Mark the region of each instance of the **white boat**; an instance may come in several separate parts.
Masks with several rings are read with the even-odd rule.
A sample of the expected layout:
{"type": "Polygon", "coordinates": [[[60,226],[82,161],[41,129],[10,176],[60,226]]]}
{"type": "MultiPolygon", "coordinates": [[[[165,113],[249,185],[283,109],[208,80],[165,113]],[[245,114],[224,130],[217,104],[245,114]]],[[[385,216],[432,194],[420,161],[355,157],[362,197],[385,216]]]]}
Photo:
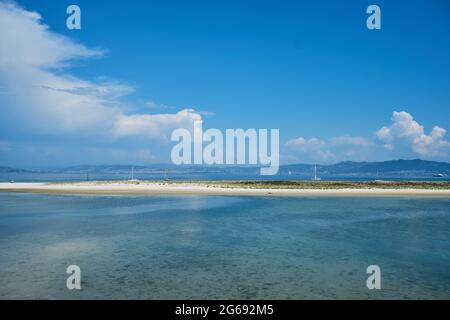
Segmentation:
{"type": "Polygon", "coordinates": [[[437,177],[440,178],[444,177],[444,174],[440,173],[436,173],[438,174],[433,174],[433,177],[437,177]]]}
{"type": "Polygon", "coordinates": [[[131,172],[131,179],[128,180],[131,182],[136,182],[139,180],[135,179],[134,178],[134,167],[132,167],[131,172]]]}
{"type": "Polygon", "coordinates": [[[164,179],[162,180],[166,181],[170,181],[170,180],[167,175],[167,170],[165,170],[164,175],[164,179]]]}
{"type": "Polygon", "coordinates": [[[314,177],[311,179],[314,181],[319,181],[322,179],[318,177],[317,176],[317,165],[315,165],[314,168],[314,177]]]}

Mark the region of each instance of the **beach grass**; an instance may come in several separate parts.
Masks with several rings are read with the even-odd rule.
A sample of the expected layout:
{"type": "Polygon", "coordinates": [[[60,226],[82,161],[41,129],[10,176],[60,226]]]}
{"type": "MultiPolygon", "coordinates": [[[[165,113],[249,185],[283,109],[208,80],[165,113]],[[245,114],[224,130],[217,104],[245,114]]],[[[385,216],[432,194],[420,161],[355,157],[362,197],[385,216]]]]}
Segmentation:
{"type": "MultiPolygon", "coordinates": [[[[266,189],[309,189],[326,190],[349,189],[414,189],[437,190],[450,190],[450,181],[392,181],[385,180],[363,181],[331,180],[312,181],[306,180],[214,180],[172,180],[168,181],[160,180],[139,180],[129,181],[125,180],[121,181],[113,180],[109,181],[92,181],[91,184],[112,184],[121,183],[129,185],[150,184],[160,184],[168,186],[174,186],[188,184],[212,188],[266,189]]],[[[65,182],[71,184],[74,182],[65,182]]],[[[56,183],[61,185],[61,182],[56,183]]]]}
{"type": "Polygon", "coordinates": [[[366,181],[291,181],[279,180],[275,181],[241,180],[234,180],[230,181],[192,181],[195,183],[212,187],[235,188],[269,189],[351,189],[419,189],[442,190],[450,189],[450,181],[366,181]]]}

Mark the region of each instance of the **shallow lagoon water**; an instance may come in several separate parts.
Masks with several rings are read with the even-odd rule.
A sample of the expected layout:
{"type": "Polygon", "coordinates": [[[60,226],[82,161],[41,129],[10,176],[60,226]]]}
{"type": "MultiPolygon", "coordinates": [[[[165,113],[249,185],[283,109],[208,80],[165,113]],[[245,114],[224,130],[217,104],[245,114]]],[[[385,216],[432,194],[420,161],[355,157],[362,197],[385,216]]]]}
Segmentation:
{"type": "Polygon", "coordinates": [[[442,198],[364,197],[250,197],[224,196],[76,196],[0,193],[0,298],[79,299],[95,298],[182,299],[320,299],[331,298],[382,299],[450,299],[450,199],[442,198]],[[73,264],[80,266],[82,275],[82,291],[68,290],[66,286],[66,267],[73,264]],[[381,266],[382,290],[369,290],[366,286],[366,267],[373,264],[381,266]]]}

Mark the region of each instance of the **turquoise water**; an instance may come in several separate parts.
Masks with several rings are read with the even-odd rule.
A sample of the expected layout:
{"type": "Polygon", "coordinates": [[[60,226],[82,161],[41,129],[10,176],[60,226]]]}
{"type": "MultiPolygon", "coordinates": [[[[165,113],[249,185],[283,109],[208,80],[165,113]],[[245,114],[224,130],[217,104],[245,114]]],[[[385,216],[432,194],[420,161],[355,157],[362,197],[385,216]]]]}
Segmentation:
{"type": "Polygon", "coordinates": [[[71,196],[0,193],[0,298],[79,299],[87,298],[198,299],[260,299],[344,298],[373,299],[450,298],[450,199],[377,197],[367,198],[318,197],[286,198],[275,197],[171,196],[160,197],[100,196],[71,196]],[[72,264],[80,265],[82,291],[67,290],[65,269],[72,264]],[[366,286],[366,267],[373,264],[381,267],[381,290],[368,290],[366,286]]]}

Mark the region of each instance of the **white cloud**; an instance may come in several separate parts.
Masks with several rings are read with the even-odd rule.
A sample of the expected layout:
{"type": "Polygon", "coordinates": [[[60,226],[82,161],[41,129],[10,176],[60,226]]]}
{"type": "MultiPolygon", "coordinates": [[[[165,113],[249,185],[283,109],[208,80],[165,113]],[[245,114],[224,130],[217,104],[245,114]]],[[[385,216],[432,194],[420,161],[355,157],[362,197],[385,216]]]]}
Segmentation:
{"type": "Polygon", "coordinates": [[[157,108],[159,105],[153,101],[148,101],[144,102],[144,105],[149,108],[152,109],[157,108]]]}
{"type": "Polygon", "coordinates": [[[314,138],[306,139],[302,137],[298,137],[298,138],[287,140],[287,145],[296,147],[299,149],[304,149],[321,147],[325,145],[324,141],[317,138],[314,138]]]}
{"type": "Polygon", "coordinates": [[[203,116],[206,117],[212,117],[216,114],[214,112],[208,111],[199,111],[198,113],[203,116]]]}
{"type": "Polygon", "coordinates": [[[311,138],[307,139],[303,137],[288,140],[286,144],[289,149],[294,152],[294,155],[287,155],[291,158],[296,158],[300,161],[304,161],[308,162],[312,161],[329,162],[333,162],[347,160],[367,160],[368,154],[370,153],[373,143],[367,139],[362,137],[345,135],[335,137],[325,140],[317,138],[311,138]]]}
{"type": "Polygon", "coordinates": [[[386,127],[383,127],[377,131],[376,134],[377,137],[382,140],[391,140],[390,129],[386,127]]]}
{"type": "Polygon", "coordinates": [[[143,136],[151,136],[166,137],[165,132],[171,131],[177,128],[186,128],[193,129],[192,125],[194,121],[201,121],[202,119],[200,114],[191,109],[186,109],[174,114],[137,115],[125,116],[119,116],[113,128],[113,134],[117,137],[142,135],[143,136]]]}
{"type": "Polygon", "coordinates": [[[11,2],[0,2],[0,37],[1,41],[0,52],[0,65],[15,68],[60,68],[64,66],[71,60],[81,58],[102,56],[103,50],[91,49],[76,43],[67,38],[54,33],[50,32],[48,26],[42,23],[42,18],[38,13],[27,11],[23,9],[11,2]]]}
{"type": "Polygon", "coordinates": [[[444,138],[446,133],[446,129],[436,126],[435,125],[428,135],[425,133],[424,126],[415,121],[412,115],[404,111],[399,112],[393,111],[392,124],[389,126],[384,126],[376,132],[376,137],[384,143],[384,147],[389,150],[394,150],[396,145],[401,145],[410,148],[413,152],[422,156],[430,157],[443,156],[448,155],[450,148],[450,143],[444,138]]]}
{"type": "Polygon", "coordinates": [[[392,118],[392,124],[380,128],[375,134],[375,138],[383,144],[379,144],[374,138],[370,139],[359,136],[352,136],[346,135],[334,137],[327,139],[298,137],[287,141],[286,145],[293,153],[286,155],[292,159],[297,159],[297,161],[320,161],[325,162],[350,160],[355,161],[367,161],[382,160],[400,158],[409,158],[418,155],[424,158],[446,160],[450,155],[450,142],[445,139],[446,129],[436,126],[427,134],[425,133],[424,126],[415,121],[412,115],[404,111],[400,112],[394,111],[392,118]]]}
{"type": "Polygon", "coordinates": [[[369,146],[373,143],[371,141],[363,137],[343,136],[338,136],[340,137],[335,137],[330,139],[330,142],[335,145],[342,145],[365,146],[369,146]]]}
{"type": "Polygon", "coordinates": [[[81,79],[70,74],[67,69],[75,59],[98,58],[104,54],[105,50],[91,49],[53,32],[44,24],[38,13],[27,11],[11,2],[0,2],[0,86],[2,93],[0,97],[2,106],[0,110],[2,125],[15,125],[14,129],[53,135],[68,134],[91,136],[120,138],[125,136],[142,135],[148,138],[166,139],[174,127],[192,127],[193,120],[201,119],[201,115],[190,108],[174,114],[127,114],[127,106],[119,99],[133,91],[131,86],[117,82],[103,79],[92,81],[81,79]]]}
{"type": "MultiPolygon", "coordinates": [[[[174,107],[159,103],[150,100],[143,103],[144,105],[145,106],[150,109],[174,109],[174,107]]],[[[184,108],[187,109],[189,108],[184,108]]]]}
{"type": "Polygon", "coordinates": [[[320,139],[314,137],[314,138],[307,139],[303,137],[298,137],[298,138],[287,140],[286,145],[294,151],[300,153],[307,155],[307,159],[323,161],[330,161],[335,159],[335,155],[329,150],[328,150],[326,142],[320,139]]]}

